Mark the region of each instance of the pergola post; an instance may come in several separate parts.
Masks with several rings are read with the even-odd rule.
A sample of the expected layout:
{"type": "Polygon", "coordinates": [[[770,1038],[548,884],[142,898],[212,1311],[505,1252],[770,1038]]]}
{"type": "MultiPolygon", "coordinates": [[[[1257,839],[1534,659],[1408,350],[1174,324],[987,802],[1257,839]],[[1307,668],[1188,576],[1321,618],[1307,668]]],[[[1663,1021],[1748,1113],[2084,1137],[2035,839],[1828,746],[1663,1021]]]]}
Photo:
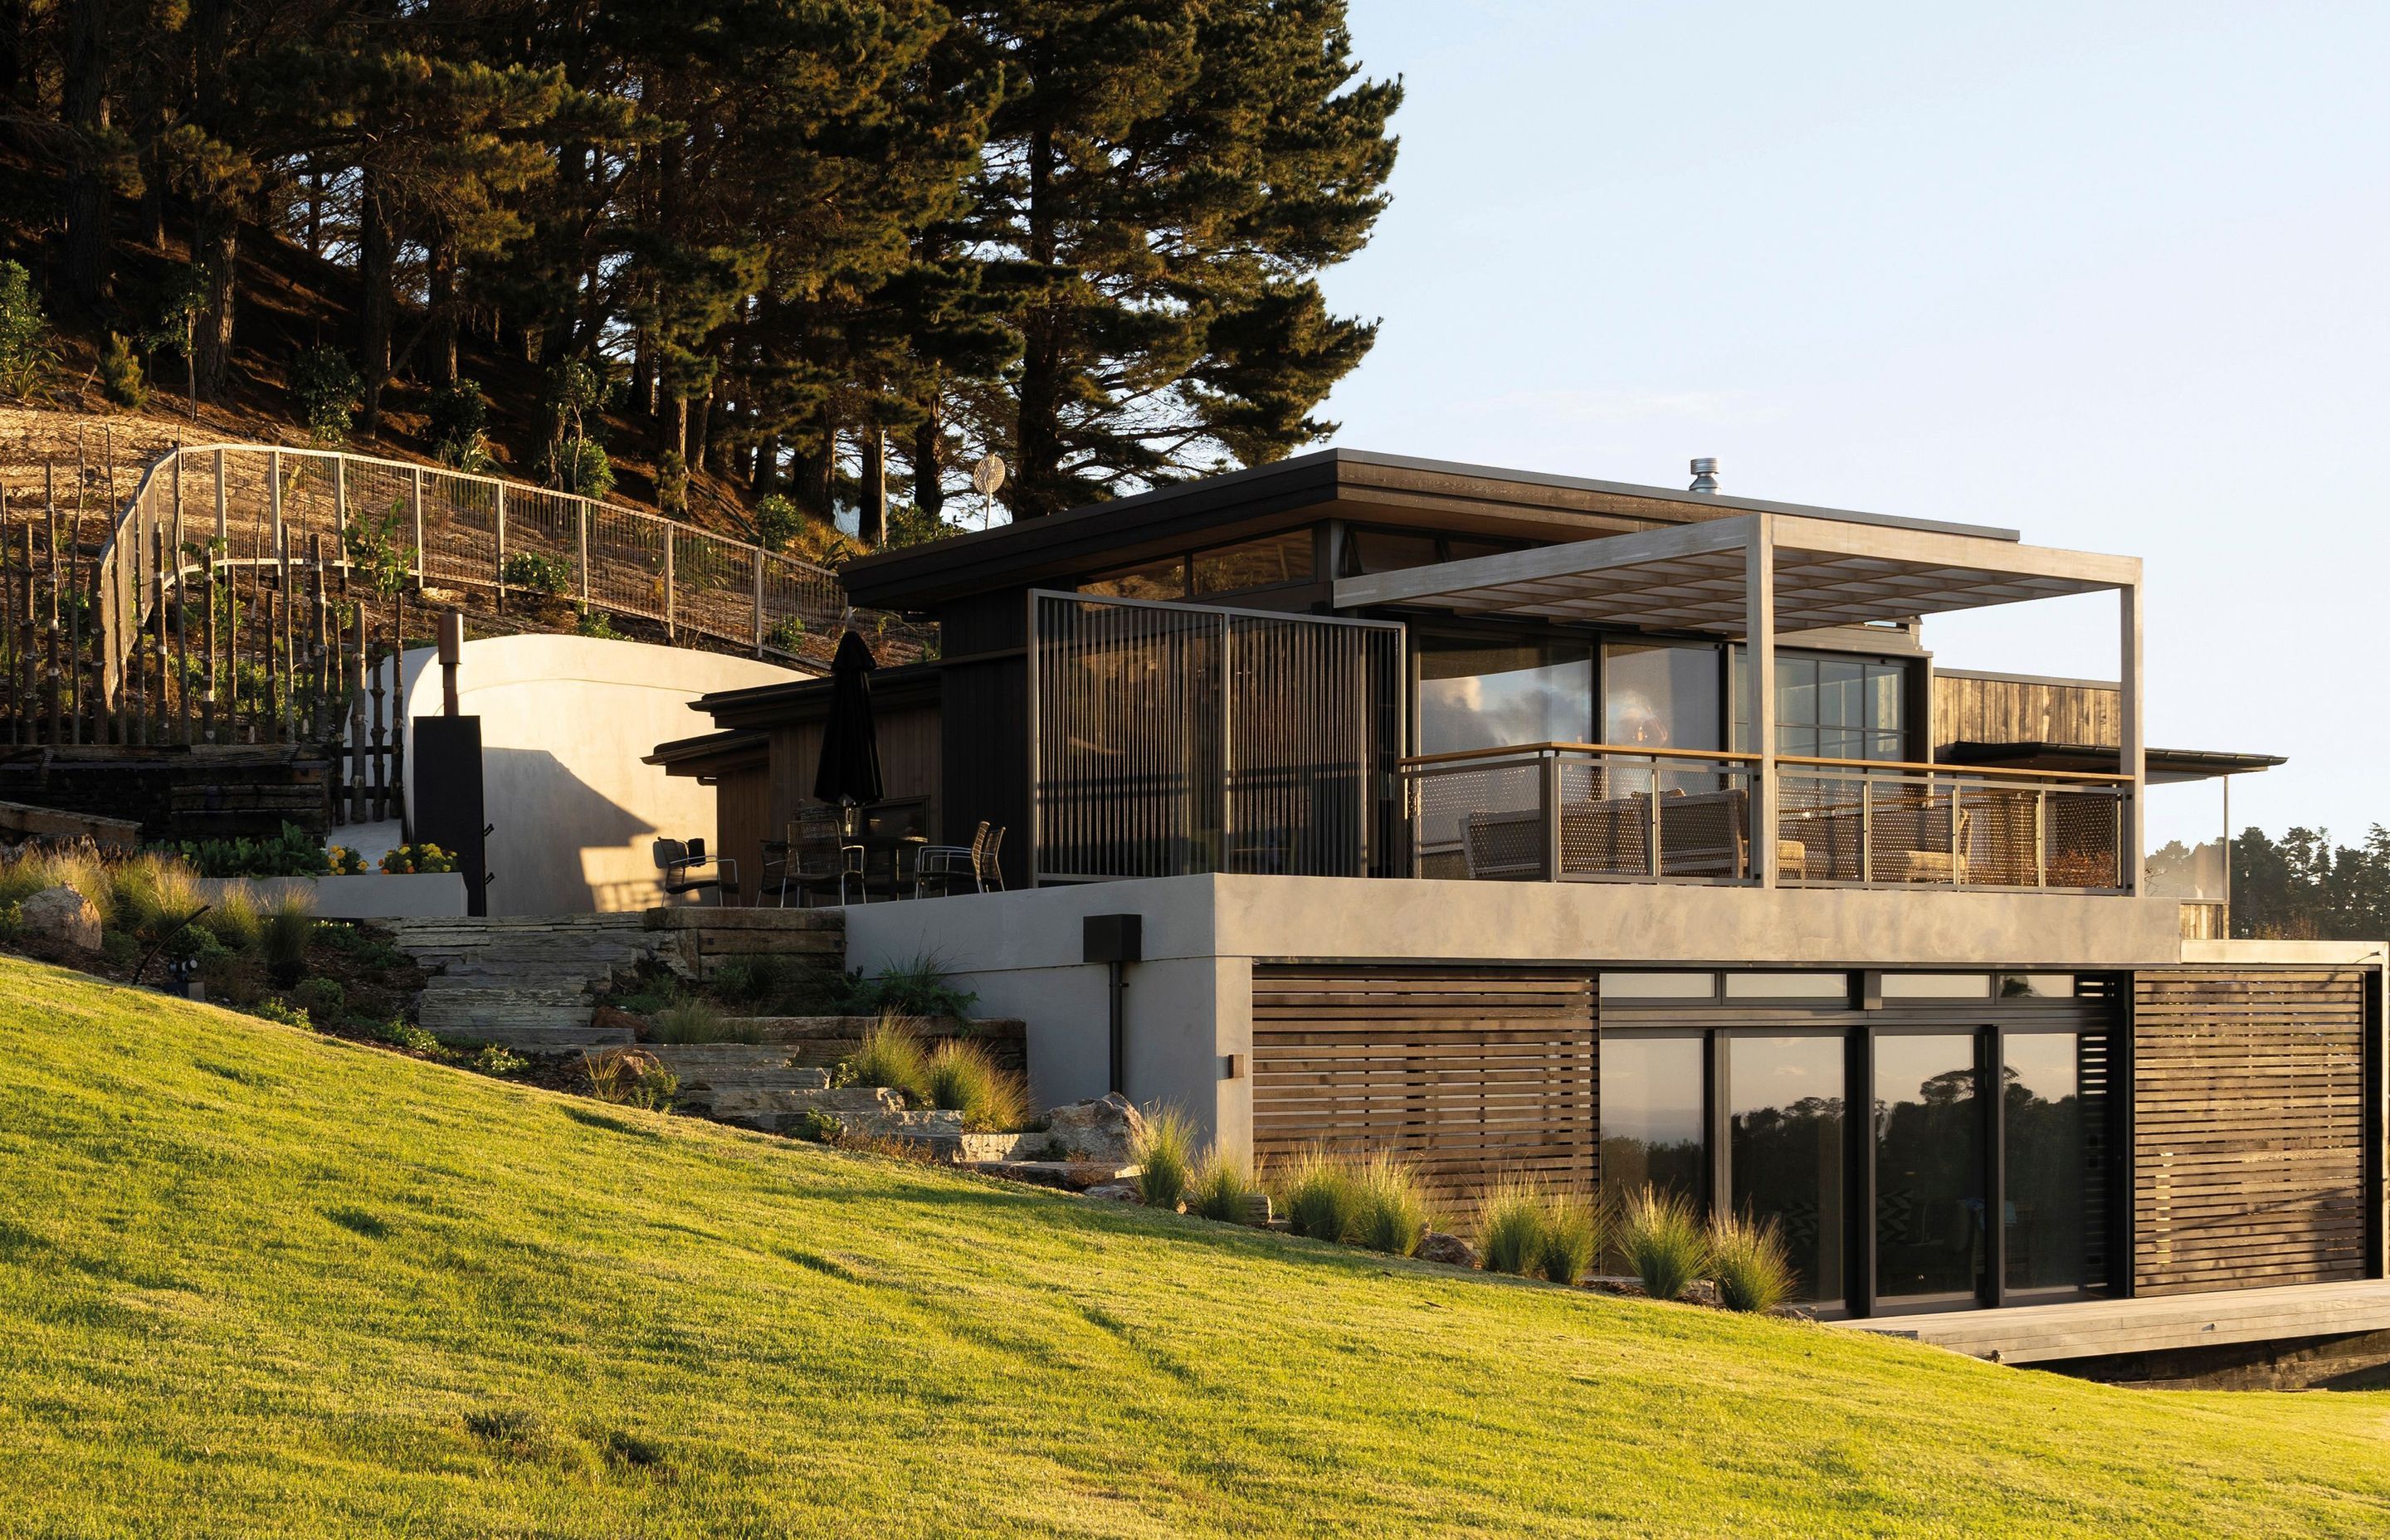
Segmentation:
{"type": "Polygon", "coordinates": [[[2119,826],[2118,879],[2122,887],[2138,896],[2144,887],[2144,807],[2146,789],[2145,744],[2143,735],[2143,639],[2139,579],[2117,586],[2120,626],[2119,679],[2119,773],[2131,777],[2119,826]]]}
{"type": "Polygon", "coordinates": [[[1763,889],[1778,886],[1777,787],[1777,725],[1774,713],[1776,691],[1775,549],[1775,515],[1762,512],[1754,519],[1746,546],[1746,676],[1751,698],[1746,703],[1756,763],[1751,768],[1750,800],[1754,875],[1763,889]]]}

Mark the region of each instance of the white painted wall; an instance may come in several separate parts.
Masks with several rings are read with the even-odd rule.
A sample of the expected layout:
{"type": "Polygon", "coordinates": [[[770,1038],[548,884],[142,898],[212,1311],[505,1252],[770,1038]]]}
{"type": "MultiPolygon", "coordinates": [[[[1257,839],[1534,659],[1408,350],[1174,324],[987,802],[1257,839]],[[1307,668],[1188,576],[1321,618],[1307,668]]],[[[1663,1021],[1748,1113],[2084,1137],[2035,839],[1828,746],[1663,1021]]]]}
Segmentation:
{"type": "MultiPolygon", "coordinates": [[[[494,916],[636,910],[664,902],[649,846],[654,838],[715,838],[715,791],[691,777],[672,777],[640,761],[659,743],[711,731],[711,720],[689,706],[701,694],[786,682],[799,675],[777,664],[689,649],[559,635],[520,635],[468,641],[459,666],[460,711],[482,718],[486,820],[491,824],[489,910],[494,916]]],[[[407,717],[440,714],[443,690],[434,650],[415,648],[405,655],[403,679],[407,717]]]]}

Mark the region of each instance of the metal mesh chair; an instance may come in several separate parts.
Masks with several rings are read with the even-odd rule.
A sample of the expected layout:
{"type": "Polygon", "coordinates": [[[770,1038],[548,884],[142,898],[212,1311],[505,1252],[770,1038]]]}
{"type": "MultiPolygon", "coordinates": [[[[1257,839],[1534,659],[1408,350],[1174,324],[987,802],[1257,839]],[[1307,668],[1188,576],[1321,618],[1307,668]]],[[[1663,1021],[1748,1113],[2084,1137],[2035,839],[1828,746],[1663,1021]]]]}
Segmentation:
{"type": "Polygon", "coordinates": [[[662,887],[668,898],[714,889],[718,906],[726,904],[728,896],[739,892],[737,861],[709,856],[703,837],[686,841],[658,838],[651,846],[655,866],[663,873],[662,887]],[[700,868],[711,867],[711,872],[699,876],[700,868]]]}
{"type": "Polygon", "coordinates": [[[817,892],[835,892],[839,905],[847,905],[850,883],[857,894],[865,894],[864,848],[845,841],[835,815],[827,810],[807,809],[785,827],[785,840],[766,843],[765,850],[779,853],[765,864],[759,887],[777,883],[777,903],[785,908],[790,888],[797,889],[802,908],[808,894],[817,892]]]}

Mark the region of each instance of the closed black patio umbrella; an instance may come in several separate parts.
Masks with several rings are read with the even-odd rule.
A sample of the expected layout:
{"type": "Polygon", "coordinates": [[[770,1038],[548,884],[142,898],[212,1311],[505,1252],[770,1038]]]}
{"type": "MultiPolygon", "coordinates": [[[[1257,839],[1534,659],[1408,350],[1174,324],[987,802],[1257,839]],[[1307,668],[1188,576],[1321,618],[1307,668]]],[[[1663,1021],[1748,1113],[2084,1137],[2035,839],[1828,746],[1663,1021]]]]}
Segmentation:
{"type": "Polygon", "coordinates": [[[878,665],[866,641],[851,628],[842,635],[832,663],[833,696],[825,728],[813,791],[816,800],[835,805],[866,806],[882,800],[884,791],[868,677],[878,665]]]}

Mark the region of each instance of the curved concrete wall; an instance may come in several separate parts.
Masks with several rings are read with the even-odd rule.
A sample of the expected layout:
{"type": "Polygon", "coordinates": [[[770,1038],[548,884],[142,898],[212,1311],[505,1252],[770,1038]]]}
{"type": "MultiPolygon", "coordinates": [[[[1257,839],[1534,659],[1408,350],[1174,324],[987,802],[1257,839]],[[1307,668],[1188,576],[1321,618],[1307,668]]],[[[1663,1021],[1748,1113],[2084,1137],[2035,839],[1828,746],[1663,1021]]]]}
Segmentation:
{"type": "MultiPolygon", "coordinates": [[[[649,848],[654,838],[716,837],[714,789],[640,763],[657,743],[710,731],[711,720],[688,708],[702,694],[788,681],[792,672],[775,664],[701,651],[575,636],[520,635],[468,641],[459,668],[460,711],[482,718],[492,915],[559,914],[641,909],[664,902],[649,848]]],[[[433,650],[414,649],[403,660],[405,714],[410,718],[441,712],[441,682],[433,650]]]]}

